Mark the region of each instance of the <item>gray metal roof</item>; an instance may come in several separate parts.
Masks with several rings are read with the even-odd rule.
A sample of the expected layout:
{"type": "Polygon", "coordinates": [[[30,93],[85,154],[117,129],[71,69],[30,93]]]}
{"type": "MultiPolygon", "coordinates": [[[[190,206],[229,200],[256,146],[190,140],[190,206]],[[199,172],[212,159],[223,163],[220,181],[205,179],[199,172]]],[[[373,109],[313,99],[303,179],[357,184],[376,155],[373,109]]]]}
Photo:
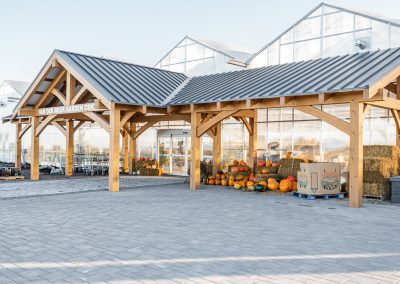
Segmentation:
{"type": "Polygon", "coordinates": [[[132,104],[136,105],[161,106],[163,101],[179,86],[184,82],[187,77],[183,74],[124,62],[58,50],[54,52],[63,58],[67,63],[94,87],[107,99],[111,102],[132,104]]]}
{"type": "Polygon", "coordinates": [[[360,90],[367,89],[388,73],[400,65],[400,48],[395,48],[354,54],[285,64],[204,76],[194,77],[171,99],[169,104],[173,105],[251,99],[302,95],[360,90]]]}

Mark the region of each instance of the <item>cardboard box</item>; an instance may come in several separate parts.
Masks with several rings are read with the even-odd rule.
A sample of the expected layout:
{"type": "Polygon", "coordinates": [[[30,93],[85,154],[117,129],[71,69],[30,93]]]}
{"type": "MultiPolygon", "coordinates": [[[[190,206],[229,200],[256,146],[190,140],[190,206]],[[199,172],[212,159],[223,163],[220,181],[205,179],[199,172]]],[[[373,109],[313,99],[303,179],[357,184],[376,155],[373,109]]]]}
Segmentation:
{"type": "Polygon", "coordinates": [[[298,181],[298,186],[297,191],[304,194],[313,195],[339,194],[341,190],[340,183],[340,163],[324,162],[322,163],[300,163],[300,170],[297,177],[298,181]]]}

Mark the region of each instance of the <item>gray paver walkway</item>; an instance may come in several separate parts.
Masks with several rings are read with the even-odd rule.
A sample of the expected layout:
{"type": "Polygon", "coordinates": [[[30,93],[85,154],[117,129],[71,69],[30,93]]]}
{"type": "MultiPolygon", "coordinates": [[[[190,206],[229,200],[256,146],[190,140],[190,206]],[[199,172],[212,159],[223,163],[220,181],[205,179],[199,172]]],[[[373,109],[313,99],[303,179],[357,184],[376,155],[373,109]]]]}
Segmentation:
{"type": "MultiPolygon", "coordinates": [[[[48,195],[68,193],[73,193],[94,191],[107,190],[108,188],[108,177],[96,176],[98,177],[88,177],[82,176],[80,177],[62,178],[58,177],[53,180],[49,179],[37,181],[0,181],[0,199],[7,198],[23,197],[41,195],[48,195]]],[[[145,186],[156,186],[183,183],[187,181],[187,177],[169,176],[156,177],[136,176],[121,176],[120,181],[120,189],[127,189],[145,186]]]]}
{"type": "Polygon", "coordinates": [[[357,209],[348,208],[346,201],[327,200],[309,201],[277,194],[246,193],[222,188],[208,188],[195,192],[188,190],[187,184],[140,188],[113,193],[105,191],[76,194],[7,199],[0,200],[0,283],[270,283],[400,283],[400,266],[399,225],[400,207],[394,206],[367,204],[365,208],[357,209]]]}

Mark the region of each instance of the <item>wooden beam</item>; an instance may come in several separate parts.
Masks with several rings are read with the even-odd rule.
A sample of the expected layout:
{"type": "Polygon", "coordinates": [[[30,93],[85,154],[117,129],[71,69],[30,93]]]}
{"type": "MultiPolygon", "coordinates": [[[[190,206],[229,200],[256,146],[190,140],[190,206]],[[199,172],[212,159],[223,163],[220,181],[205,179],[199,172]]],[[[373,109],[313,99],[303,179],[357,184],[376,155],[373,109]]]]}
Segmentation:
{"type": "Polygon", "coordinates": [[[45,92],[41,97],[37,103],[36,102],[35,108],[40,108],[44,103],[47,99],[51,92],[58,84],[63,78],[66,72],[66,70],[61,70],[60,72],[54,79],[45,92]]]}
{"type": "Polygon", "coordinates": [[[201,179],[200,172],[200,135],[196,135],[196,132],[201,122],[201,113],[197,112],[192,112],[191,115],[191,166],[190,173],[191,171],[190,178],[190,189],[195,190],[200,189],[200,177],[201,179]]]}
{"type": "Polygon", "coordinates": [[[129,174],[133,174],[133,171],[135,171],[136,153],[136,139],[132,138],[135,136],[136,130],[136,123],[132,122],[130,122],[130,130],[129,149],[129,157],[128,170],[129,174]]]}
{"type": "Polygon", "coordinates": [[[190,115],[174,114],[170,115],[156,115],[142,116],[144,115],[138,116],[133,116],[129,121],[140,123],[138,122],[151,122],[170,121],[185,120],[189,120],[190,122],[190,115]]]}
{"type": "Polygon", "coordinates": [[[395,94],[396,94],[397,88],[396,84],[392,82],[393,83],[391,83],[385,87],[387,90],[395,94]]]}
{"type": "Polygon", "coordinates": [[[251,125],[247,119],[248,118],[242,117],[240,117],[240,119],[247,129],[250,137],[253,133],[252,125],[251,125]]]}
{"type": "Polygon", "coordinates": [[[15,157],[15,167],[20,168],[21,168],[21,163],[22,145],[22,140],[20,135],[19,135],[22,129],[22,124],[18,123],[16,123],[16,138],[15,157]]]}
{"type": "MultiPolygon", "coordinates": [[[[95,122],[99,124],[100,128],[101,127],[109,133],[114,130],[112,130],[110,125],[108,121],[106,121],[104,117],[97,113],[93,112],[84,112],[86,113],[82,113],[91,119],[95,122]]],[[[111,119],[111,113],[110,115],[110,121],[111,119]]],[[[119,132],[119,129],[118,130],[119,132]]]]}
{"type": "Polygon", "coordinates": [[[73,129],[74,133],[87,121],[81,121],[83,120],[79,121],[74,127],[74,131],[73,129]]]}
{"type": "MultiPolygon", "coordinates": [[[[257,164],[257,146],[258,142],[257,137],[258,139],[257,125],[258,121],[257,112],[256,110],[255,113],[254,117],[250,118],[249,119],[249,128],[251,128],[251,133],[249,130],[249,165],[252,169],[255,172],[257,164]]],[[[247,121],[246,118],[245,121],[247,121]]]]}
{"type": "Polygon", "coordinates": [[[73,175],[74,157],[74,123],[72,119],[66,121],[66,158],[65,171],[65,175],[69,177],[73,175]]]}
{"type": "Polygon", "coordinates": [[[112,103],[110,113],[110,135],[109,166],[109,191],[115,192],[119,192],[120,166],[120,130],[121,126],[120,123],[121,119],[120,114],[120,109],[114,104],[112,103]]]}
{"type": "Polygon", "coordinates": [[[52,89],[51,94],[52,94],[58,98],[61,102],[63,105],[67,105],[66,97],[57,89],[52,89]]]}
{"type": "Polygon", "coordinates": [[[394,99],[386,99],[386,100],[370,102],[366,102],[367,104],[378,107],[387,109],[391,109],[400,110],[400,100],[394,99]]]}
{"type": "Polygon", "coordinates": [[[221,155],[222,135],[222,127],[221,123],[218,123],[215,127],[215,131],[213,134],[213,173],[214,175],[219,171],[221,170],[221,155]]]}
{"type": "Polygon", "coordinates": [[[400,146],[400,111],[392,109],[391,108],[391,112],[395,122],[396,126],[396,146],[400,146]]]}
{"type": "Polygon", "coordinates": [[[30,159],[31,167],[31,180],[39,180],[39,135],[36,134],[36,130],[39,125],[39,117],[32,117],[32,123],[31,121],[32,126],[31,135],[31,161],[30,159]]]}
{"type": "Polygon", "coordinates": [[[128,121],[135,113],[134,111],[128,111],[128,113],[127,111],[123,117],[122,117],[121,121],[121,125],[125,125],[128,121]]]}
{"type": "MultiPolygon", "coordinates": [[[[223,111],[218,114],[211,119],[209,120],[205,123],[199,126],[198,127],[196,133],[195,133],[197,137],[200,137],[211,128],[218,123],[223,120],[238,112],[240,110],[231,110],[229,111],[223,111]]],[[[195,123],[197,124],[195,125],[200,124],[200,120],[199,123],[195,123]]],[[[194,116],[190,117],[193,118],[193,117],[194,116]]]]}
{"type": "Polygon", "coordinates": [[[157,121],[158,122],[152,121],[154,122],[148,122],[141,127],[140,129],[133,133],[132,137],[136,140],[136,139],[148,129],[150,128],[157,123],[159,122],[157,121]]]}
{"type": "Polygon", "coordinates": [[[70,72],[67,72],[66,79],[66,104],[64,105],[71,105],[73,100],[75,96],[76,81],[75,79],[70,72]]]}
{"type": "Polygon", "coordinates": [[[129,133],[127,130],[123,130],[124,135],[123,136],[123,151],[124,155],[123,160],[123,172],[126,174],[130,173],[129,172],[129,140],[131,140],[129,133]]]}
{"type": "Polygon", "coordinates": [[[19,132],[18,134],[18,138],[21,139],[28,129],[30,129],[31,125],[31,123],[27,123],[19,132]]]}
{"type": "Polygon", "coordinates": [[[363,98],[370,98],[376,94],[379,90],[384,88],[392,82],[397,79],[400,74],[400,67],[397,67],[394,69],[369,88],[369,92],[365,94],[365,97],[363,98]]]}
{"type": "Polygon", "coordinates": [[[352,102],[350,105],[350,122],[351,126],[350,139],[350,152],[349,175],[349,206],[353,208],[357,208],[362,207],[363,197],[363,117],[364,113],[363,108],[363,104],[358,102],[352,102]]]}
{"type": "Polygon", "coordinates": [[[84,86],[82,86],[82,87],[76,94],[73,98],[71,102],[72,105],[74,105],[78,103],[86,94],[88,91],[88,89],[84,86]]]}
{"type": "Polygon", "coordinates": [[[67,136],[67,131],[64,127],[59,121],[52,121],[52,123],[51,124],[57,128],[66,138],[67,136]]]}
{"type": "Polygon", "coordinates": [[[350,123],[347,122],[341,119],[330,114],[320,110],[312,106],[299,106],[301,107],[296,107],[294,108],[298,110],[313,116],[320,119],[325,122],[335,127],[345,133],[349,135],[350,135],[350,123]]]}
{"type": "Polygon", "coordinates": [[[318,94],[319,103],[322,104],[324,104],[332,95],[324,93],[319,93],[321,94],[318,94]]]}
{"type": "Polygon", "coordinates": [[[35,130],[36,135],[40,135],[45,128],[58,116],[56,115],[49,115],[43,119],[35,130]]]}
{"type": "Polygon", "coordinates": [[[396,97],[399,101],[400,99],[400,77],[399,75],[396,79],[396,97]]]}

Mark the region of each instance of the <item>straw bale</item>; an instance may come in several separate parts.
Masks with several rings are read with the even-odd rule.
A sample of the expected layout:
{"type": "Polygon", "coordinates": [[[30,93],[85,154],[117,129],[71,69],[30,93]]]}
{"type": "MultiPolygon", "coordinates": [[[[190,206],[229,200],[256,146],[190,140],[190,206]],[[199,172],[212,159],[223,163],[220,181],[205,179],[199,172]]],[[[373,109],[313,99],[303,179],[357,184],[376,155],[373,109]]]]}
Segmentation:
{"type": "Polygon", "coordinates": [[[303,159],[288,159],[284,158],[280,160],[280,166],[278,172],[278,173],[282,178],[286,178],[291,175],[298,177],[297,176],[297,172],[300,171],[300,164],[305,162],[305,160],[303,159]]]}
{"type": "Polygon", "coordinates": [[[389,158],[393,159],[398,160],[400,156],[400,148],[396,146],[384,145],[365,145],[364,148],[364,159],[365,157],[384,158],[389,158]]]}
{"type": "Polygon", "coordinates": [[[384,173],[388,172],[392,175],[397,175],[398,173],[398,160],[393,159],[389,158],[365,158],[364,161],[364,171],[367,172],[379,172],[384,173]]]}
{"type": "Polygon", "coordinates": [[[363,186],[363,195],[369,197],[373,197],[380,198],[384,200],[390,199],[390,194],[391,196],[389,182],[385,182],[387,183],[364,183],[363,186]]]}

